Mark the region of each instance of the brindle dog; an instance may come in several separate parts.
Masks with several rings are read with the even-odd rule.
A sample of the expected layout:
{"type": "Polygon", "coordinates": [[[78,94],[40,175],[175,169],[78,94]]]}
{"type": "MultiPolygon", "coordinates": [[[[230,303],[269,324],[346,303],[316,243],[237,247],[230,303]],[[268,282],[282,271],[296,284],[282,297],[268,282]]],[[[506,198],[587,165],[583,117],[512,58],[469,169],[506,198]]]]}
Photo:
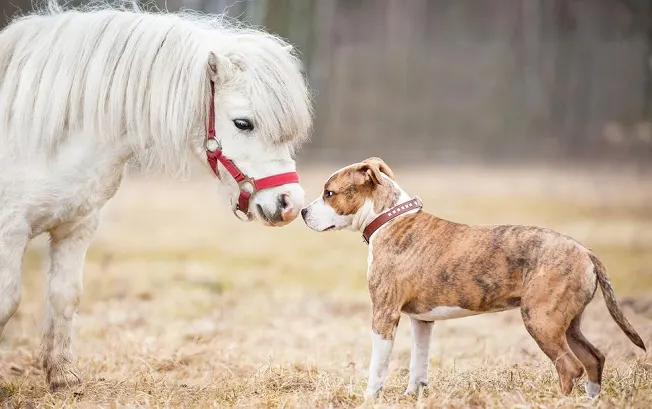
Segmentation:
{"type": "MultiPolygon", "coordinates": [[[[365,398],[376,397],[384,384],[396,329],[401,312],[411,317],[413,340],[409,382],[406,393],[414,393],[427,384],[429,341],[434,321],[520,308],[526,329],[557,368],[562,394],[570,394],[575,380],[587,371],[586,394],[592,398],[600,393],[605,356],[581,333],[580,324],[584,309],[594,296],[599,284],[611,316],[633,343],[645,351],[645,345],[619,307],[604,266],[593,251],[571,238],[549,229],[518,225],[472,226],[442,219],[416,208],[411,209],[386,222],[370,234],[367,277],[372,304],[373,344],[369,380],[365,398]]],[[[302,216],[307,226],[316,231],[347,229],[362,232],[375,220],[386,212],[410,201],[411,197],[399,187],[390,168],[380,158],[370,158],[362,162],[351,165],[333,174],[325,183],[322,195],[302,210],[302,216]]]]}

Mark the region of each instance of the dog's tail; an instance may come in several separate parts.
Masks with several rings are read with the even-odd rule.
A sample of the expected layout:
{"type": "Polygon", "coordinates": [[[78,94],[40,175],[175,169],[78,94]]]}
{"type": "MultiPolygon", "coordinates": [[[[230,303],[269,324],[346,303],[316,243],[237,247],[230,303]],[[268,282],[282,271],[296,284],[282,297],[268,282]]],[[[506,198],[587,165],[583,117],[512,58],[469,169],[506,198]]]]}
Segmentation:
{"type": "Polygon", "coordinates": [[[641,338],[627,319],[620,308],[616,299],[615,294],[609,279],[606,273],[606,269],[600,260],[591,252],[589,252],[589,257],[594,265],[596,276],[604,297],[605,302],[610,314],[614,320],[631,341],[637,346],[645,351],[647,350],[641,338]]]}

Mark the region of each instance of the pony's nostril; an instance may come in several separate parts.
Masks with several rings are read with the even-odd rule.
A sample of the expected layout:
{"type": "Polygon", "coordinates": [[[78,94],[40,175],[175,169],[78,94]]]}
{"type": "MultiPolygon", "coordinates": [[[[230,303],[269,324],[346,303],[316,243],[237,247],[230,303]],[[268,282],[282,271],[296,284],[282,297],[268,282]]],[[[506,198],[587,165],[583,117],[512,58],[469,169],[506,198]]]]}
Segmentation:
{"type": "Polygon", "coordinates": [[[278,209],[280,209],[280,215],[281,219],[285,222],[290,222],[294,220],[298,215],[302,207],[299,204],[292,201],[290,195],[286,194],[281,194],[278,198],[278,209]]]}
{"type": "Polygon", "coordinates": [[[288,194],[281,194],[279,198],[280,209],[284,210],[292,207],[292,203],[288,194]]]}

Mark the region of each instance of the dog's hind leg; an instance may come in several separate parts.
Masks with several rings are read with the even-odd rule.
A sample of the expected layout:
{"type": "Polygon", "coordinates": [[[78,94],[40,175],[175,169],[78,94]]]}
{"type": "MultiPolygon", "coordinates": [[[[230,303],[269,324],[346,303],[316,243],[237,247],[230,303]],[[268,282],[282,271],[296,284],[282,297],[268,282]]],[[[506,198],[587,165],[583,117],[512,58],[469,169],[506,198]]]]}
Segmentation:
{"type": "Polygon", "coordinates": [[[570,394],[574,385],[574,381],[584,373],[584,368],[569,346],[566,337],[566,331],[569,326],[570,319],[566,317],[566,310],[558,305],[526,303],[521,306],[521,313],[526,329],[542,350],[554,364],[559,376],[561,392],[566,395],[570,394]]]}
{"type": "Polygon", "coordinates": [[[20,302],[21,296],[20,288],[21,284],[21,269],[22,259],[29,239],[27,229],[20,228],[16,229],[6,226],[0,226],[0,337],[2,334],[5,326],[9,320],[17,310],[20,302]]]}
{"type": "Polygon", "coordinates": [[[599,394],[601,387],[602,374],[604,366],[605,358],[601,352],[585,338],[581,331],[580,325],[582,315],[580,314],[572,320],[570,325],[566,332],[566,338],[571,349],[582,363],[586,371],[588,380],[586,387],[586,393],[590,398],[594,398],[599,394]]]}

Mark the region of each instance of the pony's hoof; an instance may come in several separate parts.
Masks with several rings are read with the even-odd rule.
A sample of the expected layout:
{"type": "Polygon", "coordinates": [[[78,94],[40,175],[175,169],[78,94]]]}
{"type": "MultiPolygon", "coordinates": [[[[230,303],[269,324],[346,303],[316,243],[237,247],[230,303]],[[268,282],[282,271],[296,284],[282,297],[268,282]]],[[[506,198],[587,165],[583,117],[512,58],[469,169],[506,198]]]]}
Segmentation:
{"type": "Polygon", "coordinates": [[[418,382],[413,384],[409,384],[407,388],[404,393],[404,395],[417,395],[421,393],[427,385],[427,382],[421,381],[418,382]]]}
{"type": "Polygon", "coordinates": [[[375,391],[367,389],[364,394],[364,401],[367,403],[373,403],[379,398],[380,394],[380,390],[375,391]]]}
{"type": "Polygon", "coordinates": [[[63,365],[61,366],[53,366],[47,369],[47,381],[51,392],[55,392],[62,389],[68,389],[81,385],[81,379],[72,365],[63,365]]]}

